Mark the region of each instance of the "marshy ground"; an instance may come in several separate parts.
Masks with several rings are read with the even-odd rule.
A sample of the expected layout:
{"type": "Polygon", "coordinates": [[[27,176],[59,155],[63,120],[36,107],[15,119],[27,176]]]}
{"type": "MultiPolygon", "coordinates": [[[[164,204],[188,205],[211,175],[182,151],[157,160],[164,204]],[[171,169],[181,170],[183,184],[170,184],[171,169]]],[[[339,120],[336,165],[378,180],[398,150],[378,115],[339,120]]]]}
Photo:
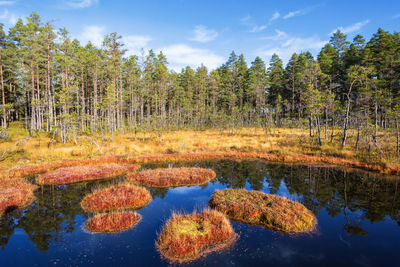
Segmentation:
{"type": "Polygon", "coordinates": [[[293,233],[308,232],[313,230],[317,222],[314,214],[310,211],[302,204],[298,202],[289,200],[284,197],[268,194],[258,191],[250,191],[243,189],[227,189],[216,191],[212,196],[209,202],[210,207],[219,211],[236,220],[242,221],[247,223],[263,225],[272,229],[284,232],[293,233]]]}
{"type": "Polygon", "coordinates": [[[112,233],[124,231],[129,229],[133,227],[141,220],[141,216],[135,212],[113,212],[111,213],[100,213],[95,215],[86,222],[86,226],[88,230],[92,232],[103,233],[112,233]]]}
{"type": "Polygon", "coordinates": [[[54,184],[52,185],[68,184],[92,180],[103,179],[110,178],[122,175],[128,172],[132,172],[138,170],[140,167],[140,165],[134,164],[131,165],[125,164],[108,163],[110,164],[98,165],[91,165],[87,166],[85,165],[69,167],[60,168],[40,175],[37,179],[37,183],[42,185],[46,184],[49,185],[54,184]]]}
{"type": "Polygon", "coordinates": [[[130,174],[127,177],[128,180],[133,183],[149,187],[170,187],[185,186],[205,184],[217,176],[213,170],[200,168],[188,168],[182,167],[180,168],[165,168],[149,170],[146,170],[130,174]]]}
{"type": "Polygon", "coordinates": [[[103,189],[98,190],[88,195],[82,200],[81,205],[83,209],[88,212],[104,212],[116,210],[129,210],[138,209],[143,207],[150,203],[152,198],[149,191],[147,189],[126,183],[120,184],[111,186],[103,189]]]}
{"type": "Polygon", "coordinates": [[[221,213],[207,209],[200,213],[195,212],[191,214],[181,215],[173,213],[171,218],[166,223],[161,233],[157,242],[157,245],[160,252],[164,257],[173,262],[179,262],[190,261],[217,249],[221,249],[234,241],[236,235],[228,219],[221,213]]]}

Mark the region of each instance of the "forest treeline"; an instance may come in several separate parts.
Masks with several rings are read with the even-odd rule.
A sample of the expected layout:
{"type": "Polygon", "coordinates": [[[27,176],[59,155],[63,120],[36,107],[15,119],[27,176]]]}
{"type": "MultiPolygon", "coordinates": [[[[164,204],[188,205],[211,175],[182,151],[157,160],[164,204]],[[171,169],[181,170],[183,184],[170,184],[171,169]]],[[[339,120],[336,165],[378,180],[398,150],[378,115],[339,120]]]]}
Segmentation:
{"type": "Polygon", "coordinates": [[[321,140],[333,138],[335,130],[340,130],[342,146],[346,145],[349,129],[357,133],[357,140],[362,137],[377,145],[379,131],[384,130],[398,135],[400,114],[400,35],[379,29],[368,41],[358,34],[350,43],[341,31],[336,31],[315,59],[310,52],[294,53],[285,67],[279,56],[274,54],[267,64],[258,56],[248,65],[243,56],[232,52],[226,63],[212,71],[201,65],[195,70],[190,67],[183,68],[179,73],[168,69],[167,59],[162,52],[156,53],[151,50],[141,55],[126,56],[121,36],[116,33],[107,34],[100,49],[89,42],[86,46],[81,45],[77,39],[71,39],[66,29],[55,30],[52,22],[42,22],[38,13],[33,13],[25,20],[19,19],[7,34],[1,24],[0,31],[1,122],[4,136],[9,122],[21,121],[30,132],[45,131],[65,142],[76,139],[80,134],[95,133],[114,136],[114,132],[164,130],[190,128],[200,129],[218,127],[233,129],[244,126],[261,127],[267,130],[272,127],[307,127],[317,143],[321,144],[321,140]]]}

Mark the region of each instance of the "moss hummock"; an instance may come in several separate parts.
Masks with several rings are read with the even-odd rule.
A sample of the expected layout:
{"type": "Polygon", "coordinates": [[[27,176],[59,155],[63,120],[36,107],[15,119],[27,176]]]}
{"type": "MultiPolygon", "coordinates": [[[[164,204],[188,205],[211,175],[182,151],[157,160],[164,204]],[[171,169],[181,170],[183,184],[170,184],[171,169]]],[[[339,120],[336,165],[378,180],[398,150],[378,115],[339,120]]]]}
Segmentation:
{"type": "Polygon", "coordinates": [[[158,169],[148,170],[142,171],[128,175],[127,179],[132,182],[141,185],[151,187],[174,187],[181,186],[198,185],[206,183],[210,180],[216,176],[215,172],[212,170],[200,168],[172,168],[158,169]]]}
{"type": "Polygon", "coordinates": [[[173,213],[172,217],[168,220],[156,244],[162,256],[173,262],[182,262],[194,260],[212,251],[223,248],[235,241],[236,235],[229,221],[222,213],[215,211],[206,209],[201,213],[194,213],[186,215],[180,215],[173,213]]]}
{"type": "Polygon", "coordinates": [[[209,202],[210,207],[224,213],[231,218],[248,223],[262,225],[282,232],[293,233],[308,232],[313,230],[317,221],[313,213],[307,209],[304,205],[298,202],[289,200],[284,197],[268,194],[258,191],[248,191],[244,189],[226,189],[221,191],[216,191],[209,202]]]}
{"type": "Polygon", "coordinates": [[[147,189],[133,185],[127,184],[119,184],[100,190],[98,190],[88,195],[82,200],[81,205],[84,210],[88,212],[104,212],[114,210],[123,210],[138,209],[143,207],[147,205],[152,199],[150,193],[147,189]]]}
{"type": "Polygon", "coordinates": [[[81,166],[77,166],[61,168],[49,172],[38,176],[37,180],[38,184],[45,185],[53,185],[68,184],[87,181],[110,178],[125,174],[125,173],[137,171],[141,166],[137,164],[124,164],[108,163],[110,164],[99,165],[81,166]]]}
{"type": "Polygon", "coordinates": [[[30,204],[34,199],[34,190],[38,187],[22,179],[0,179],[0,218],[8,209],[17,208],[22,208],[30,204]]]}
{"type": "Polygon", "coordinates": [[[135,212],[131,213],[132,212],[114,212],[112,213],[101,213],[97,214],[92,218],[91,218],[86,222],[86,226],[88,230],[92,232],[103,233],[108,233],[119,232],[127,230],[133,227],[141,220],[141,216],[135,212]]]}

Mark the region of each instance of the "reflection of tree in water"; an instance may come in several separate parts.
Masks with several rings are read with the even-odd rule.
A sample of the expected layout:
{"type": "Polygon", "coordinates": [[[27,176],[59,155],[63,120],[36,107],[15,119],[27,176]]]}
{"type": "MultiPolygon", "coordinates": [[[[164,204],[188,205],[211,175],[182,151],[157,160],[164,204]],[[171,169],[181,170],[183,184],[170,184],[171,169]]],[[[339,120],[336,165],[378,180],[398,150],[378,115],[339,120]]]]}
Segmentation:
{"type": "MultiPolygon", "coordinates": [[[[273,164],[255,160],[239,161],[224,159],[215,161],[188,162],[174,163],[173,167],[194,166],[214,169],[217,175],[216,179],[211,180],[211,184],[218,182],[227,187],[241,188],[248,184],[252,190],[261,190],[267,181],[270,193],[277,193],[283,181],[290,194],[296,194],[304,204],[316,214],[322,209],[326,210],[330,216],[335,217],[343,213],[346,220],[343,230],[352,235],[365,235],[369,233],[361,228],[361,220],[367,220],[373,223],[384,220],[387,215],[400,224],[399,179],[390,180],[366,173],[345,171],[326,167],[316,167],[296,165],[287,165],[273,164]]],[[[30,240],[42,251],[47,251],[52,242],[62,242],[64,234],[73,232],[76,227],[75,219],[78,214],[87,215],[81,210],[80,202],[85,195],[100,187],[107,186],[117,180],[100,182],[84,183],[67,186],[48,186],[39,188],[36,193],[37,200],[23,212],[19,210],[15,210],[7,214],[0,219],[0,246],[4,249],[16,228],[22,228],[28,235],[30,240]]],[[[168,188],[149,189],[153,198],[164,198],[168,192],[168,188]]],[[[168,163],[163,164],[145,164],[144,168],[168,167],[168,163]]],[[[209,184],[204,184],[201,188],[207,188],[209,184]]]]}
{"type": "Polygon", "coordinates": [[[36,200],[33,204],[26,208],[24,212],[15,211],[7,215],[0,221],[1,245],[3,249],[8,242],[9,238],[17,227],[23,229],[26,233],[31,241],[40,251],[44,252],[48,250],[52,242],[61,242],[65,233],[72,233],[76,226],[75,218],[78,214],[82,214],[84,218],[87,216],[80,207],[80,202],[86,194],[90,193],[96,188],[104,186],[108,184],[115,183],[118,179],[111,181],[100,181],[88,183],[83,183],[64,186],[42,186],[35,192],[36,200]]]}

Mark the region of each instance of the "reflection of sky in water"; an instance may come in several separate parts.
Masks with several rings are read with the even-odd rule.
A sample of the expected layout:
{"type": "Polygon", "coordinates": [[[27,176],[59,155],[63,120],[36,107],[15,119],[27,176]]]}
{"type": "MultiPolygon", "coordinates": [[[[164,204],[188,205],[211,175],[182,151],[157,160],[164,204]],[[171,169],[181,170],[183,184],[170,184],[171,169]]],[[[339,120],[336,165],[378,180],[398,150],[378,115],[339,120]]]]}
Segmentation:
{"type": "MultiPolygon", "coordinates": [[[[349,265],[372,266],[395,266],[398,258],[398,243],[400,239],[400,227],[393,218],[400,217],[400,196],[395,195],[395,183],[362,173],[347,173],[345,177],[342,171],[326,168],[310,168],[303,166],[286,166],[244,161],[240,163],[225,160],[223,161],[196,163],[196,165],[214,169],[218,176],[207,185],[171,188],[167,190],[152,190],[153,200],[149,205],[138,211],[142,216],[142,220],[134,229],[118,234],[91,234],[84,230],[83,224],[90,214],[84,214],[79,207],[80,199],[92,190],[91,184],[62,187],[53,192],[44,186],[43,193],[36,194],[40,205],[33,205],[27,208],[25,213],[13,212],[8,216],[16,216],[10,220],[3,219],[0,223],[0,243],[4,250],[0,252],[0,266],[25,266],[29,265],[48,266],[68,266],[72,265],[85,266],[153,266],[168,265],[160,257],[154,245],[157,235],[173,211],[185,213],[203,209],[207,204],[213,192],[228,187],[252,189],[257,188],[268,193],[272,190],[277,194],[292,200],[299,200],[316,213],[318,220],[317,231],[312,234],[293,235],[281,234],[263,227],[232,221],[232,225],[240,237],[235,244],[228,249],[214,253],[189,264],[195,266],[249,266],[281,265],[298,266],[345,266],[349,265]],[[67,231],[72,219],[73,232],[67,231]],[[47,248],[39,252],[38,247],[47,248]],[[346,202],[344,196],[346,184],[346,202]]],[[[168,167],[168,164],[148,164],[143,168],[168,167]]],[[[174,167],[195,165],[195,163],[174,163],[174,167]]]]}

